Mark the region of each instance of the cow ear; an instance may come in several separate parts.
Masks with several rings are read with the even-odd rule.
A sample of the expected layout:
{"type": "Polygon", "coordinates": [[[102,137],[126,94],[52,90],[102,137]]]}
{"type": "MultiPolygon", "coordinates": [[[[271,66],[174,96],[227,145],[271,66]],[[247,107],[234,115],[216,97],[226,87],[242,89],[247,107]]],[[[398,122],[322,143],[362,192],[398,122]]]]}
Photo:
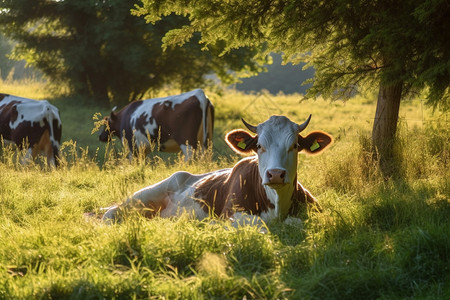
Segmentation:
{"type": "Polygon", "coordinates": [[[333,140],[331,136],[328,134],[324,132],[320,131],[316,131],[309,133],[306,137],[302,137],[299,133],[298,137],[299,151],[304,150],[306,153],[311,154],[315,154],[319,153],[325,149],[327,147],[332,144],[333,140]]]}
{"type": "Polygon", "coordinates": [[[225,139],[228,145],[236,152],[240,154],[251,154],[252,152],[256,152],[257,136],[254,137],[247,132],[243,130],[233,130],[227,134],[225,139]]]}

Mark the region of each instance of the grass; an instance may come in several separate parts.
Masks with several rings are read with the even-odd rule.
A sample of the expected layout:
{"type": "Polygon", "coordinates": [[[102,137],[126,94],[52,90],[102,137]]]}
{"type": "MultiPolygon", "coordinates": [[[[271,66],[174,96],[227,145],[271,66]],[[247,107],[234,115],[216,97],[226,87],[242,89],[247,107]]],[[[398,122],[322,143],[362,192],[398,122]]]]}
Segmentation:
{"type": "Polygon", "coordinates": [[[300,95],[247,95],[228,90],[223,96],[209,94],[216,108],[214,148],[200,159],[186,163],[176,155],[164,156],[159,153],[130,162],[121,155],[120,147],[97,143],[96,135],[91,135],[94,112],[109,113],[94,105],[80,104],[77,99],[54,98],[39,84],[2,83],[2,92],[34,98],[47,98],[59,107],[63,123],[63,155],[61,168],[46,171],[40,163],[24,166],[16,164],[13,151],[3,149],[0,159],[0,299],[102,299],[106,298],[133,299],[244,299],[448,299],[450,295],[450,213],[449,130],[445,114],[423,109],[419,100],[402,103],[400,127],[397,146],[401,157],[402,179],[385,181],[370,157],[370,134],[375,105],[373,97],[356,98],[347,102],[305,101],[299,103],[300,95]],[[276,223],[268,224],[269,233],[262,235],[256,227],[231,228],[224,220],[153,219],[149,221],[133,214],[121,225],[108,226],[85,214],[121,201],[136,190],[161,180],[179,169],[199,173],[230,166],[239,159],[228,150],[222,140],[226,131],[240,127],[239,117],[243,116],[248,122],[257,123],[276,113],[282,113],[299,122],[313,114],[308,130],[326,130],[335,137],[335,144],[321,156],[300,156],[299,179],[318,199],[324,209],[321,214],[305,208],[300,214],[304,226],[276,223]]]}

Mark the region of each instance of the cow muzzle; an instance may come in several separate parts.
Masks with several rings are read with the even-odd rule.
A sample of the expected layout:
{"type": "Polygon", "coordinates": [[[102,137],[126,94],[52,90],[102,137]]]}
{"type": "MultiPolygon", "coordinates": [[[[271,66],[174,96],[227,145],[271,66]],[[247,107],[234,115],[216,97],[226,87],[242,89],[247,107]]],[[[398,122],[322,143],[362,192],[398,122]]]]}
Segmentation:
{"type": "Polygon", "coordinates": [[[286,181],[287,171],[283,169],[269,169],[266,171],[265,178],[263,184],[271,186],[280,186],[280,187],[288,183],[286,181]]]}

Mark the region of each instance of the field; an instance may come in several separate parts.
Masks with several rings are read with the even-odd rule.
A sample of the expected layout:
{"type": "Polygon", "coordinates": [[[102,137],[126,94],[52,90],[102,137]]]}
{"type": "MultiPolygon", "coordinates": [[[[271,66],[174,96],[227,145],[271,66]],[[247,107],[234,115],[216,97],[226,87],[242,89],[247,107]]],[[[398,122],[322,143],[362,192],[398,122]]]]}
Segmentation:
{"type": "Polygon", "coordinates": [[[0,92],[41,99],[46,98],[60,108],[63,127],[62,166],[49,171],[39,162],[25,166],[16,163],[18,153],[4,147],[0,154],[0,299],[131,299],[148,298],[162,299],[450,299],[450,130],[448,115],[426,108],[419,99],[402,102],[400,114],[401,118],[396,152],[401,159],[398,178],[385,180],[370,155],[370,135],[375,108],[375,96],[357,97],[346,102],[302,101],[300,95],[241,94],[231,89],[222,94],[208,93],[216,109],[214,147],[196,160],[187,163],[177,155],[157,153],[130,161],[124,157],[117,142],[105,145],[98,142],[96,134],[91,134],[94,124],[93,116],[97,113],[105,115],[110,112],[79,99],[53,98],[40,82],[0,83],[0,92]],[[259,227],[230,228],[225,220],[154,219],[150,220],[131,214],[123,224],[109,226],[87,214],[123,200],[136,190],[159,181],[178,170],[200,173],[230,166],[241,159],[227,149],[223,139],[226,131],[241,127],[240,116],[255,124],[274,114],[283,114],[300,123],[311,113],[313,118],[306,131],[322,130],[334,135],[335,143],[324,153],[317,156],[300,156],[298,171],[300,181],[321,203],[324,212],[319,213],[305,208],[300,214],[304,225],[289,225],[279,222],[267,224],[270,233],[262,234],[259,227]]]}

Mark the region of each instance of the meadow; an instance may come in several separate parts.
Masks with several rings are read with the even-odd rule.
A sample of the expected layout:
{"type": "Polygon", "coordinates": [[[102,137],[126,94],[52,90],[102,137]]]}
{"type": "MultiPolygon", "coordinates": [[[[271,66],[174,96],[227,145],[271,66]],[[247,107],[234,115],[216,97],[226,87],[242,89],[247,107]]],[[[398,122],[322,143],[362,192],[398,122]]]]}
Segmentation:
{"type": "Polygon", "coordinates": [[[214,147],[188,163],[179,155],[156,153],[130,161],[126,159],[118,142],[102,145],[93,131],[96,112],[106,116],[110,111],[80,99],[53,96],[41,82],[0,82],[0,92],[40,99],[48,99],[59,108],[63,124],[63,138],[61,167],[48,170],[41,161],[24,166],[16,162],[18,153],[4,146],[0,152],[0,299],[298,299],[450,299],[450,130],[448,115],[425,107],[419,98],[402,103],[396,149],[399,159],[399,177],[388,179],[383,177],[370,152],[370,136],[376,101],[374,94],[353,98],[346,102],[331,102],[324,100],[303,100],[301,95],[244,94],[228,89],[222,94],[208,93],[216,112],[214,147]],[[230,227],[226,220],[146,219],[131,213],[122,224],[106,225],[90,213],[101,215],[100,209],[122,201],[136,190],[161,180],[178,170],[200,173],[231,166],[241,158],[228,149],[222,139],[227,131],[241,127],[240,116],[255,124],[274,114],[282,114],[300,123],[311,113],[313,117],[306,131],[323,130],[335,136],[334,144],[319,156],[299,155],[298,179],[316,196],[323,209],[320,213],[306,207],[298,214],[304,223],[290,225],[279,222],[267,223],[268,233],[262,234],[257,226],[230,227]]]}

